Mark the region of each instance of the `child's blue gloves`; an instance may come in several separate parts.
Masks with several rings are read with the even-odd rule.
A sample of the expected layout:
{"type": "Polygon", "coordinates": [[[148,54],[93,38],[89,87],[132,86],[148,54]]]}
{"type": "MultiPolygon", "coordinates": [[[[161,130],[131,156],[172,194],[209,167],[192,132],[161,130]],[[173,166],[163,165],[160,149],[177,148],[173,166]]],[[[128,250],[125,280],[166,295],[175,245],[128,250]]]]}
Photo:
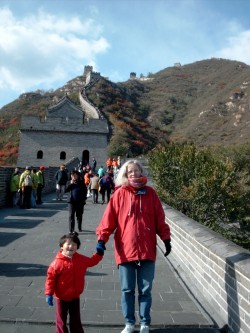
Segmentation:
{"type": "Polygon", "coordinates": [[[46,302],[47,302],[49,306],[53,306],[53,296],[51,295],[47,295],[46,298],[46,302]]]}
{"type": "Polygon", "coordinates": [[[96,250],[98,255],[103,256],[104,254],[105,249],[106,251],[105,242],[103,240],[99,240],[96,246],[96,250]]]}

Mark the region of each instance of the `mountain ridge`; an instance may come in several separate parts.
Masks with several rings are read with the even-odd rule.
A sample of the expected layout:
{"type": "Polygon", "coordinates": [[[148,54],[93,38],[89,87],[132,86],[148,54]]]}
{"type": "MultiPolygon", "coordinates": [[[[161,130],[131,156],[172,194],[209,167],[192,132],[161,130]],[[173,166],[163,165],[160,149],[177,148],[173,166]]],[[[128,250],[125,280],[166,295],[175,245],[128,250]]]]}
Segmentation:
{"type": "MultiPolygon", "coordinates": [[[[152,149],[158,144],[165,144],[171,141],[178,142],[193,142],[200,146],[215,145],[240,145],[250,141],[250,66],[240,62],[223,59],[209,59],[178,67],[168,67],[154,74],[150,73],[150,80],[131,79],[124,82],[114,83],[102,77],[94,84],[86,90],[87,99],[96,106],[108,120],[110,130],[108,151],[110,155],[123,155],[128,154],[132,156],[143,154],[152,149]]],[[[54,104],[67,93],[70,98],[75,104],[79,105],[78,95],[85,82],[83,76],[79,76],[67,82],[62,88],[47,92],[42,91],[30,92],[21,95],[15,100],[0,109],[0,128],[2,136],[0,143],[1,154],[0,164],[6,163],[15,164],[17,153],[13,157],[6,155],[6,145],[13,148],[18,146],[18,132],[21,116],[27,114],[40,116],[44,115],[48,107],[54,104]],[[16,119],[11,131],[7,124],[16,119]]]]}

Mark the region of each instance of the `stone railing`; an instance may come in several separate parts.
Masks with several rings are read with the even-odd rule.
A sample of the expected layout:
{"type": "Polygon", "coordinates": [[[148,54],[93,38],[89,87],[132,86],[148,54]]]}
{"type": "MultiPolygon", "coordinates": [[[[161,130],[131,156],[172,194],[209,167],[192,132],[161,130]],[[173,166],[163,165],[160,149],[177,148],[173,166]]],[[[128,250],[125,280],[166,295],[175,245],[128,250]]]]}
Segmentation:
{"type": "MultiPolygon", "coordinates": [[[[171,230],[172,248],[172,252],[168,259],[177,272],[198,301],[207,311],[217,324],[221,327],[228,323],[230,333],[250,333],[250,252],[217,234],[206,227],[187,217],[176,210],[164,205],[166,217],[166,221],[170,226],[171,230]]],[[[164,250],[164,244],[159,240],[160,247],[164,250]]]]}
{"type": "Polygon", "coordinates": [[[0,167],[0,207],[5,207],[3,206],[9,205],[10,201],[9,186],[10,176],[14,169],[13,167],[0,167]]]}

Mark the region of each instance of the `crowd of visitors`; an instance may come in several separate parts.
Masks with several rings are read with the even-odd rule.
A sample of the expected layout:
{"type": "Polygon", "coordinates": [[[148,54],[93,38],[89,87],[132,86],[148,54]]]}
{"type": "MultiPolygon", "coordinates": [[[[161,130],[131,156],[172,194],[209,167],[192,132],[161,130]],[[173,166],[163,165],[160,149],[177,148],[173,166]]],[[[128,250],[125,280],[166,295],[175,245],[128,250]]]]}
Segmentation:
{"type": "Polygon", "coordinates": [[[44,172],[45,168],[44,166],[40,166],[38,171],[34,168],[27,166],[23,172],[20,171],[20,168],[16,167],[14,171],[10,177],[10,185],[11,201],[12,207],[17,208],[18,206],[23,209],[27,209],[34,208],[38,205],[42,204],[42,190],[45,185],[44,172]]]}
{"type": "Polygon", "coordinates": [[[78,170],[80,174],[83,179],[88,191],[87,197],[92,196],[92,201],[94,204],[99,203],[98,199],[99,197],[99,192],[101,196],[101,203],[103,204],[109,202],[111,194],[113,193],[115,187],[114,180],[121,165],[121,160],[119,156],[116,158],[108,158],[106,162],[106,171],[102,164],[96,172],[97,163],[95,157],[92,160],[92,166],[88,163],[84,163],[80,162],[78,166],[78,170]]]}
{"type": "MultiPolygon", "coordinates": [[[[92,202],[95,204],[99,203],[98,199],[100,194],[102,204],[109,202],[110,197],[114,190],[114,178],[120,165],[120,158],[115,159],[109,158],[106,163],[107,168],[106,169],[101,165],[97,171],[97,162],[94,156],[91,165],[85,161],[79,163],[78,167],[73,170],[74,172],[69,172],[64,164],[61,164],[54,177],[56,185],[56,201],[63,201],[64,194],[68,191],[67,201],[69,205],[70,219],[69,225],[70,223],[69,231],[74,231],[75,222],[74,221],[74,216],[76,215],[78,230],[81,231],[82,222],[81,214],[82,216],[84,208],[85,196],[85,188],[87,192],[87,197],[92,197],[92,202]],[[78,204],[77,208],[73,202],[78,191],[74,188],[74,197],[72,194],[72,182],[76,180],[77,177],[77,181],[81,186],[80,192],[84,191],[83,206],[78,204]]],[[[21,173],[20,168],[16,167],[10,177],[10,183],[9,187],[11,196],[11,205],[15,208],[19,207],[25,209],[34,208],[43,203],[42,200],[42,191],[45,185],[45,180],[44,173],[45,167],[41,166],[37,168],[26,166],[25,170],[21,173]]]]}

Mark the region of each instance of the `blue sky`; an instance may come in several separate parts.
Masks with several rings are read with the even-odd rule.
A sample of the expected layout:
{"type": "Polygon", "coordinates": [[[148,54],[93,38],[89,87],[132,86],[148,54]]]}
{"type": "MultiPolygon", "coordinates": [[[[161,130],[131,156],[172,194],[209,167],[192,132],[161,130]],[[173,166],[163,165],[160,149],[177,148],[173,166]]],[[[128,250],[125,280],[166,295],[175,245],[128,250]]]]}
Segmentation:
{"type": "Polygon", "coordinates": [[[138,76],[142,74],[154,73],[171,66],[178,61],[183,65],[210,58],[215,57],[241,61],[250,65],[250,0],[245,0],[0,0],[0,107],[16,99],[21,93],[41,89],[45,90],[56,89],[75,77],[83,74],[84,65],[92,65],[94,69],[114,82],[126,81],[129,77],[130,72],[136,72],[138,76]]]}

